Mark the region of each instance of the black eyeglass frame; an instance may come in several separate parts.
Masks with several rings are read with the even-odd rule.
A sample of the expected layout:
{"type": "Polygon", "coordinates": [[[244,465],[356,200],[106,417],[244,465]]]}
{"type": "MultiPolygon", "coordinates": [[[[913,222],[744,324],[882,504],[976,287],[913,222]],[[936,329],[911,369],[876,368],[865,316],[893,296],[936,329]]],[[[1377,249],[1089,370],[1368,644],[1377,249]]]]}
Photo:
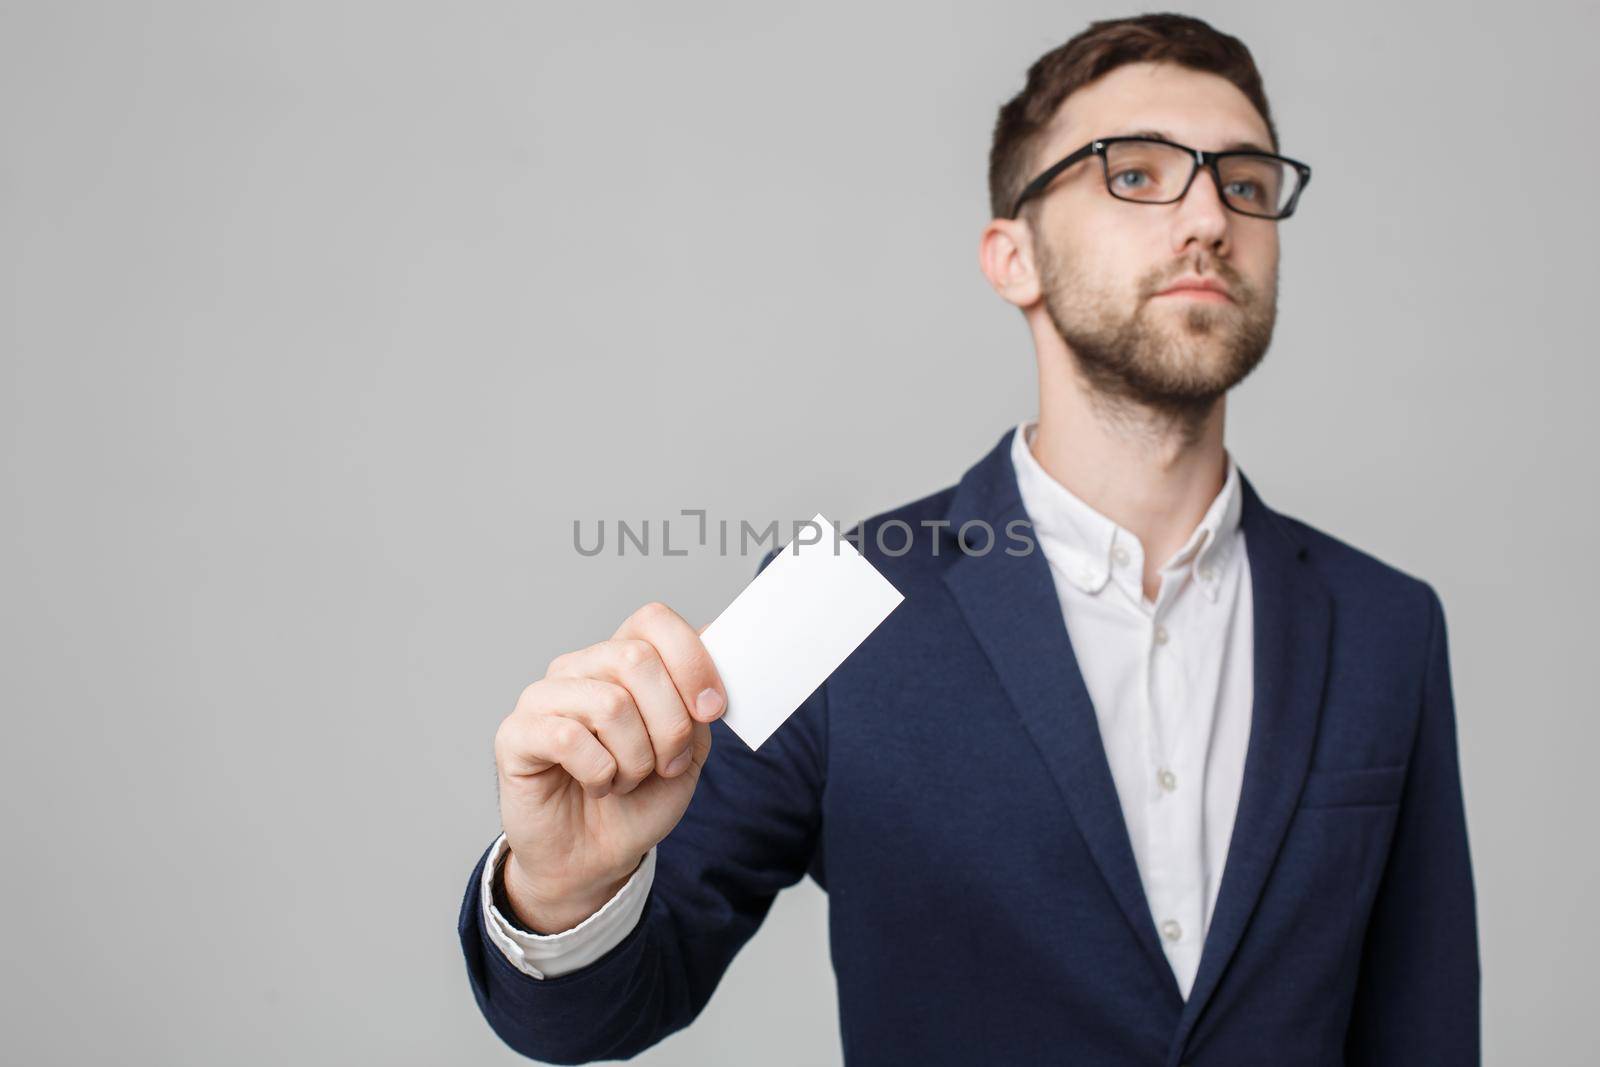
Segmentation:
{"type": "Polygon", "coordinates": [[[1008,218],[1015,219],[1023,204],[1041,192],[1063,171],[1091,155],[1100,156],[1107,192],[1120,201],[1152,205],[1176,203],[1184,197],[1202,165],[1210,171],[1220,194],[1224,185],[1217,165],[1221,159],[1237,156],[1263,157],[1276,160],[1293,167],[1300,177],[1297,186],[1281,213],[1268,215],[1245,211],[1231,204],[1225,194],[1219,196],[1226,208],[1247,217],[1280,220],[1291,217],[1311,177],[1311,167],[1305,163],[1278,154],[1253,150],[1238,150],[1209,152],[1160,138],[1144,136],[1120,136],[1094,140],[1055,163],[1029,182],[1017,197],[1008,218]],[[1194,161],[1190,176],[1178,194],[1171,199],[1158,201],[1132,199],[1118,195],[1112,188],[1106,153],[1107,146],[1122,142],[1139,142],[1165,145],[1182,150],[1194,161]]]}

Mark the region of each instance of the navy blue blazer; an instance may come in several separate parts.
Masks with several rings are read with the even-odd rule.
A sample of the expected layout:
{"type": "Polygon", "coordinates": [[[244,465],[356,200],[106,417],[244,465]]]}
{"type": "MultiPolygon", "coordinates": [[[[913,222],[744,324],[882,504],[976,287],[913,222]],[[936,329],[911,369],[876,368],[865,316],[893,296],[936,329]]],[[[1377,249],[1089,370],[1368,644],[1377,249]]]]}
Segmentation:
{"type": "Polygon", "coordinates": [[[541,981],[520,974],[486,937],[478,904],[482,859],[470,878],[458,926],[474,997],[491,1027],[516,1051],[555,1064],[630,1057],[693,1021],[780,891],[808,873],[826,890],[844,1057],[848,1064],[1320,1067],[1342,1064],[1445,1067],[1480,1063],[1480,979],[1474,891],[1461,791],[1445,620],[1433,587],[1267,506],[1243,478],[1243,526],[1254,591],[1254,706],[1242,791],[1223,878],[1192,993],[1185,1002],[1158,941],[1088,694],[1077,666],[1046,558],[1005,537],[1007,522],[1026,520],[1010,459],[1011,431],[954,486],[863,522],[859,546],[906,600],[756,753],[719,721],[703,776],[681,822],[659,846],[655,879],[639,926],[606,956],[577,972],[541,981]],[[985,520],[998,536],[992,549],[975,525],[964,549],[954,534],[968,520],[985,520]],[[903,555],[904,530],[875,530],[898,518],[918,535],[903,555]]]}

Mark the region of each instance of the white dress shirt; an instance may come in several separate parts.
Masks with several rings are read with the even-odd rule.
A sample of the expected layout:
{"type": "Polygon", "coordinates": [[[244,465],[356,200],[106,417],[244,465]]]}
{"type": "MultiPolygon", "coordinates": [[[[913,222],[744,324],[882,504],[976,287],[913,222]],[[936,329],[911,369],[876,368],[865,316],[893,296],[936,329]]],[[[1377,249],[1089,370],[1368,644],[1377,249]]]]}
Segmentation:
{"type": "MultiPolygon", "coordinates": [[[[1253,617],[1249,569],[1240,524],[1242,496],[1236,464],[1229,453],[1225,484],[1188,540],[1161,568],[1159,592],[1153,601],[1142,594],[1143,549],[1137,538],[1082,501],[1044,471],[1031,452],[1034,419],[1018,426],[1011,455],[1024,508],[1055,581],[1069,638],[1092,703],[1153,921],[1184,998],[1189,996],[1222,877],[1242,782],[1253,698],[1253,617]]],[[[485,866],[481,897],[489,936],[516,967],[535,978],[554,977],[592,963],[624,939],[639,919],[653,878],[656,854],[653,847],[632,877],[600,911],[569,931],[540,936],[515,929],[494,906],[491,885],[506,847],[502,834],[485,866]]]]}
{"type": "Polygon", "coordinates": [[[628,881],[600,910],[569,930],[549,935],[539,935],[523,931],[510,924],[493,903],[493,880],[508,850],[504,833],[493,844],[481,884],[481,900],[489,936],[513,965],[532,978],[557,977],[593,963],[625,938],[641,917],[656,866],[656,848],[652,847],[628,881]]]}
{"type": "Polygon", "coordinates": [[[1160,587],[1153,602],[1143,594],[1144,551],[1137,537],[1093,509],[1045,472],[1030,450],[1033,422],[1020,425],[1011,452],[1022,501],[1054,577],[1072,647],[1093,706],[1151,915],[1184,998],[1190,993],[1221,881],[1243,780],[1253,697],[1253,613],[1249,568],[1241,526],[1242,496],[1236,464],[1229,453],[1224,485],[1187,541],[1160,567],[1160,587]]]}

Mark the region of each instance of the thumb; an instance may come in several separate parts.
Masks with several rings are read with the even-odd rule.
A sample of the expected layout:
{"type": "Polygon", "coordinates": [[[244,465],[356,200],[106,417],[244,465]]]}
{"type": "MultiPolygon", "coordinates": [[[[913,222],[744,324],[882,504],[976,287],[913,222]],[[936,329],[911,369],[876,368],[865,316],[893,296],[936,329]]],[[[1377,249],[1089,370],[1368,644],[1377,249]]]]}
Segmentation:
{"type": "Polygon", "coordinates": [[[694,737],[692,749],[691,766],[697,776],[707,760],[712,744],[711,728],[709,723],[697,722],[693,731],[694,737]]]}

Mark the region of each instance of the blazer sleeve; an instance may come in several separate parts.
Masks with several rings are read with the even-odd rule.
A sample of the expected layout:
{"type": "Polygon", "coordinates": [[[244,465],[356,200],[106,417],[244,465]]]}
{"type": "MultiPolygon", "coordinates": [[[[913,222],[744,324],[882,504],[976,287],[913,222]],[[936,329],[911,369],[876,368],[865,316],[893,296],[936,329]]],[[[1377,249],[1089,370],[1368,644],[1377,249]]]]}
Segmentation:
{"type": "MultiPolygon", "coordinates": [[[[490,1026],[512,1049],[542,1062],[565,1064],[629,1058],[691,1023],[705,1006],[732,959],[762,923],[777,893],[815,870],[821,882],[820,818],[827,745],[827,689],[825,681],[757,751],[752,751],[720,718],[712,724],[712,747],[693,796],[681,820],[658,846],[655,876],[640,921],[624,939],[596,961],[573,972],[540,980],[518,971],[490,939],[484,927],[480,891],[487,849],[471,875],[457,925],[474,998],[490,1026]]],[[[776,554],[769,551],[757,572],[776,554]]]]}
{"type": "Polygon", "coordinates": [[[1446,1067],[1480,1064],[1480,967],[1475,898],[1463,802],[1445,620],[1438,594],[1428,585],[1429,627],[1421,710],[1388,862],[1370,916],[1346,1046],[1346,1062],[1354,1067],[1396,1067],[1423,1063],[1446,1067]]]}

